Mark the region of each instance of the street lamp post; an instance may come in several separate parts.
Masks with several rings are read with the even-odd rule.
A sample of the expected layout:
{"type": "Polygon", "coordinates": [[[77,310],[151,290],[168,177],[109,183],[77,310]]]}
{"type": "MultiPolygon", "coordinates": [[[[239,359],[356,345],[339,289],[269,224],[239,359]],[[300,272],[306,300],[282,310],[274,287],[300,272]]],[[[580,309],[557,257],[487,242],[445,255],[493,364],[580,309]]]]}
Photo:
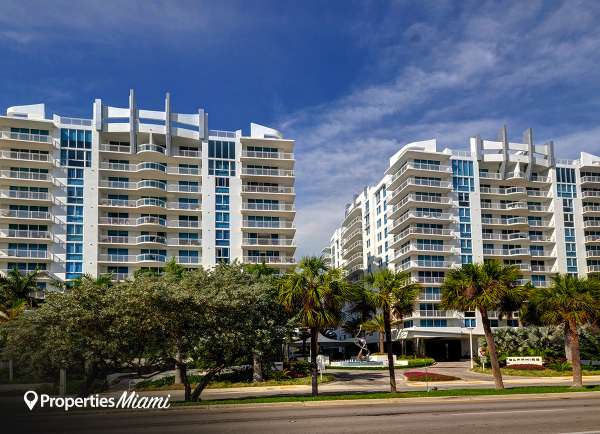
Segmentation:
{"type": "Polygon", "coordinates": [[[470,369],[472,370],[474,367],[473,351],[473,347],[472,334],[473,328],[470,321],[470,327],[468,327],[469,331],[470,352],[470,369]]]}

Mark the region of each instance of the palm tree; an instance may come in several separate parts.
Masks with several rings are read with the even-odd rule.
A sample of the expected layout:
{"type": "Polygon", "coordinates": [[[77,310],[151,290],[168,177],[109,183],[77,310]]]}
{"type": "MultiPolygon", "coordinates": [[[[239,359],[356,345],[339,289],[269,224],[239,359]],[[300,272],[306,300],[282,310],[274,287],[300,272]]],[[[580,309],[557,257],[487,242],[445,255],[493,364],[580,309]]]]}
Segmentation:
{"type": "Polygon", "coordinates": [[[330,269],[325,263],[322,257],[303,257],[295,270],[287,274],[278,282],[279,292],[279,300],[286,310],[295,316],[300,326],[308,328],[310,333],[312,384],[312,396],[318,396],[317,371],[317,365],[318,337],[320,329],[337,326],[342,321],[342,309],[350,297],[350,288],[344,279],[340,269],[330,269]]]}
{"type": "Polygon", "coordinates": [[[368,332],[377,332],[379,340],[379,353],[384,354],[385,352],[384,342],[385,324],[384,320],[383,315],[376,315],[375,317],[361,324],[362,329],[368,332]]]}
{"type": "Polygon", "coordinates": [[[578,327],[591,323],[600,317],[600,281],[593,278],[581,278],[570,275],[558,275],[553,278],[553,284],[548,288],[535,288],[530,301],[538,313],[541,321],[549,325],[564,325],[570,348],[570,360],[572,365],[573,379],[572,387],[582,387],[582,377],[580,355],[580,339],[578,327]]]}
{"type": "Polygon", "coordinates": [[[27,273],[22,272],[14,267],[6,275],[0,277],[0,285],[9,293],[9,297],[14,301],[25,299],[31,308],[33,305],[33,300],[32,293],[38,290],[37,281],[41,273],[41,272],[37,270],[27,273]]]}
{"type": "Polygon", "coordinates": [[[13,302],[8,306],[0,306],[0,324],[11,320],[16,318],[26,309],[28,305],[26,300],[22,299],[13,302]]]}
{"type": "Polygon", "coordinates": [[[409,273],[401,272],[395,272],[388,269],[381,269],[376,272],[369,274],[365,277],[364,282],[368,290],[368,295],[371,305],[382,312],[387,350],[391,392],[396,392],[396,386],[392,344],[391,324],[393,319],[399,322],[414,310],[414,305],[421,289],[420,284],[412,282],[409,273]]]}
{"type": "Polygon", "coordinates": [[[461,268],[450,270],[447,275],[442,286],[441,307],[451,310],[464,311],[479,311],[482,319],[482,324],[489,353],[491,366],[496,388],[500,389],[504,388],[502,377],[498,361],[497,352],[489,320],[488,311],[500,311],[505,308],[517,310],[519,301],[522,305],[527,293],[526,287],[519,286],[520,270],[515,266],[505,266],[495,259],[478,264],[465,264],[461,268]]]}

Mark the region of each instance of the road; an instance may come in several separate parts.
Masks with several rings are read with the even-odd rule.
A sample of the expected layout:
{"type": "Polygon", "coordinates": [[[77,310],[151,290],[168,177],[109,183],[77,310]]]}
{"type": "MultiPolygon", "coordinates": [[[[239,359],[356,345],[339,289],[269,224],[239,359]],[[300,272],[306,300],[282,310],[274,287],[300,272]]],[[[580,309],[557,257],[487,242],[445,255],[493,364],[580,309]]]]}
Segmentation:
{"type": "Polygon", "coordinates": [[[51,433],[120,433],[137,434],[200,433],[286,433],[404,433],[484,433],[488,434],[531,433],[600,433],[600,393],[573,393],[556,395],[455,398],[437,398],[366,401],[342,401],[287,404],[205,407],[184,408],[156,411],[82,412],[29,414],[30,417],[14,416],[12,421],[24,431],[51,433]],[[35,429],[27,425],[33,422],[37,424],[35,429]]]}

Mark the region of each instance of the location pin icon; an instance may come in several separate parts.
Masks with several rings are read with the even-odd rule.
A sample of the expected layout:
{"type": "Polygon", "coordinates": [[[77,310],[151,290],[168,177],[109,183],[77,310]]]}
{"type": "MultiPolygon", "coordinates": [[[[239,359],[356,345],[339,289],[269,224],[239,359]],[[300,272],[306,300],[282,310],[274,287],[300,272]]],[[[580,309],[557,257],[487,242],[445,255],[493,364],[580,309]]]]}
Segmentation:
{"type": "Polygon", "coordinates": [[[24,400],[26,404],[30,410],[31,411],[36,404],[38,400],[38,394],[34,391],[27,391],[24,395],[24,400]]]}

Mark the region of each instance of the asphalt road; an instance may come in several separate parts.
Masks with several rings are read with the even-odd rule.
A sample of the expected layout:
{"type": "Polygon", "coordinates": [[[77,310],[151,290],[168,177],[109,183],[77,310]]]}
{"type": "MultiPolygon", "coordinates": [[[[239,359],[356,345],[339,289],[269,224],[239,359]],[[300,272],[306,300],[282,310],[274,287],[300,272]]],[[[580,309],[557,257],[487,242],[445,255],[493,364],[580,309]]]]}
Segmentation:
{"type": "Polygon", "coordinates": [[[90,433],[166,434],[171,433],[284,433],[288,434],[301,433],[440,433],[503,433],[572,433],[583,434],[600,433],[600,393],[575,393],[550,396],[520,397],[434,398],[418,400],[409,399],[379,402],[319,402],[307,404],[290,404],[186,408],[157,411],[82,412],[29,414],[25,416],[14,415],[8,419],[22,430],[5,432],[90,433]]]}

